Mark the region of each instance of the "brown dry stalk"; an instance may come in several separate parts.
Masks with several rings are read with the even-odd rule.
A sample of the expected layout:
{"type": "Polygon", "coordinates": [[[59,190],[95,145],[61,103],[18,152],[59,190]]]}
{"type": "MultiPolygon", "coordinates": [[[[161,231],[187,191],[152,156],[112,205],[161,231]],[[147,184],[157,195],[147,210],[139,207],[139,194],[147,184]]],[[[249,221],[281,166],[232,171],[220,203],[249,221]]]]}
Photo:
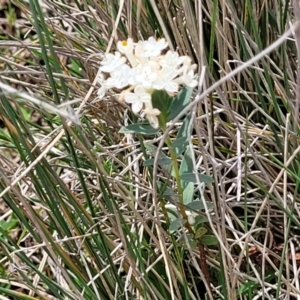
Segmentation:
{"type": "Polygon", "coordinates": [[[210,281],[210,277],[206,260],[206,257],[205,248],[203,244],[199,243],[200,261],[200,266],[202,271],[204,275],[204,278],[207,283],[207,287],[208,286],[211,293],[212,295],[212,291],[210,281]]]}

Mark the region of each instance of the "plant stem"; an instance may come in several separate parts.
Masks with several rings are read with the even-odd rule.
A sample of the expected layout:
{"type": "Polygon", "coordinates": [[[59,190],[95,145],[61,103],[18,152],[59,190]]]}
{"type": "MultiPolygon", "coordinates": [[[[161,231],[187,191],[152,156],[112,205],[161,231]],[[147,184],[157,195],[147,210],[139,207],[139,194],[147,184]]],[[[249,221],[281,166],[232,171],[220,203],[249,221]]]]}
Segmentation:
{"type": "MultiPolygon", "coordinates": [[[[173,148],[172,147],[172,142],[169,136],[166,139],[166,143],[169,149],[171,157],[173,169],[177,185],[177,191],[179,195],[179,201],[180,205],[179,206],[179,210],[181,215],[184,220],[188,220],[188,217],[184,208],[183,195],[183,189],[181,184],[181,180],[177,159],[177,155],[173,148]]],[[[189,233],[193,233],[194,235],[194,232],[188,221],[185,223],[185,227],[188,229],[189,233]]],[[[162,129],[165,130],[165,128],[162,129]]]]}

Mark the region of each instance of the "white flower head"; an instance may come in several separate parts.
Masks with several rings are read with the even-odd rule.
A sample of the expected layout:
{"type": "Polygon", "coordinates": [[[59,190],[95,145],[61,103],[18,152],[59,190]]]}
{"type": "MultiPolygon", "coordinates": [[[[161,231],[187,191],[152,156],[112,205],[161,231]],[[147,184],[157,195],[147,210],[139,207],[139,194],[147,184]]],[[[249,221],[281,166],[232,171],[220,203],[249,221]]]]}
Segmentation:
{"type": "Polygon", "coordinates": [[[162,50],[163,50],[168,47],[168,45],[164,38],[158,39],[157,40],[153,37],[150,37],[147,41],[143,41],[138,43],[135,49],[135,53],[138,57],[147,58],[152,57],[156,57],[160,55],[162,50]]]}
{"type": "Polygon", "coordinates": [[[99,98],[99,99],[103,99],[103,98],[108,90],[114,86],[106,84],[105,78],[103,74],[100,74],[98,78],[98,82],[101,86],[97,92],[97,94],[99,98]]]}
{"type": "Polygon", "coordinates": [[[155,62],[148,62],[150,63],[143,64],[139,69],[139,76],[137,79],[140,84],[145,88],[147,89],[151,89],[152,87],[153,82],[157,79],[158,74],[157,65],[155,62]]]}
{"type": "Polygon", "coordinates": [[[174,94],[178,92],[179,87],[178,83],[174,81],[174,80],[178,74],[177,70],[175,68],[171,67],[164,67],[158,74],[158,75],[157,79],[153,82],[153,89],[157,90],[161,90],[164,89],[170,94],[174,94]]]}
{"type": "Polygon", "coordinates": [[[117,43],[117,47],[119,52],[123,54],[132,53],[134,48],[133,40],[130,38],[126,39],[128,40],[118,41],[117,43]]]}
{"type": "Polygon", "coordinates": [[[180,55],[176,52],[169,50],[166,54],[159,57],[159,62],[162,67],[167,66],[173,67],[175,68],[181,65],[185,62],[188,57],[186,56],[178,56],[180,55]]]}
{"type": "Polygon", "coordinates": [[[153,90],[164,90],[171,96],[178,94],[180,86],[195,87],[198,83],[195,73],[196,65],[192,65],[192,60],[187,56],[180,56],[176,51],[169,51],[164,54],[161,53],[169,46],[164,38],[158,39],[151,37],[147,40],[136,43],[130,38],[117,43],[117,51],[113,54],[106,54],[101,64],[100,68],[101,72],[107,74],[102,74],[98,81],[101,86],[98,91],[99,98],[103,98],[107,90],[114,88],[120,90],[120,99],[121,99],[132,105],[133,112],[137,114],[144,109],[146,116],[150,123],[154,128],[158,128],[158,116],[160,111],[152,107],[151,96],[153,90]]]}
{"type": "Polygon", "coordinates": [[[134,45],[133,40],[130,38],[126,39],[128,40],[118,41],[117,46],[118,49],[120,53],[125,54],[132,67],[135,67],[137,64],[138,63],[136,58],[134,54],[133,55],[134,45]]]}
{"type": "Polygon", "coordinates": [[[132,70],[128,65],[124,64],[117,69],[111,72],[111,76],[105,81],[105,85],[112,86],[118,89],[121,89],[128,86],[131,82],[132,76],[133,71],[132,70]]]}
{"type": "Polygon", "coordinates": [[[193,65],[189,67],[184,65],[182,75],[180,76],[175,80],[178,84],[187,86],[193,88],[197,86],[198,82],[196,79],[196,76],[194,72],[194,66],[196,65],[193,65]]]}
{"type": "Polygon", "coordinates": [[[149,101],[151,104],[151,94],[148,93],[141,85],[137,85],[134,89],[134,91],[133,93],[129,92],[126,92],[124,96],[125,102],[132,104],[132,109],[133,113],[138,114],[143,108],[144,103],[148,103],[149,101]]]}
{"type": "Polygon", "coordinates": [[[110,73],[118,68],[124,64],[125,64],[126,60],[126,58],[121,56],[121,53],[116,51],[115,54],[113,54],[109,53],[105,55],[105,59],[101,62],[101,68],[100,66],[101,71],[106,73],[110,73]]]}
{"type": "Polygon", "coordinates": [[[186,56],[182,56],[184,57],[183,65],[186,66],[190,66],[192,61],[190,57],[186,56]]]}

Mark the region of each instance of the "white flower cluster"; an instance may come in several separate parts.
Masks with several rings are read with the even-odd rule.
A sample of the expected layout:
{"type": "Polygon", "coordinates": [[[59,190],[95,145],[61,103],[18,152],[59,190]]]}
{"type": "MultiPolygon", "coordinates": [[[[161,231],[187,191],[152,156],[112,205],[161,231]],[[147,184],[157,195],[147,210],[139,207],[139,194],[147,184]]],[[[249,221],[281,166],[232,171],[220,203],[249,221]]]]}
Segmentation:
{"type": "Polygon", "coordinates": [[[191,63],[191,59],[187,56],[179,56],[178,52],[168,51],[164,54],[161,52],[169,46],[164,38],[156,40],[153,36],[147,40],[136,43],[130,38],[124,41],[117,42],[117,51],[113,54],[107,54],[102,62],[100,68],[102,73],[98,81],[102,87],[98,91],[99,98],[102,99],[107,91],[112,88],[115,88],[122,91],[119,98],[132,105],[132,111],[136,114],[143,110],[151,126],[155,128],[159,126],[157,117],[161,111],[152,107],[151,95],[154,90],[164,90],[171,96],[176,95],[180,86],[196,87],[197,83],[195,79],[195,70],[197,66],[191,63]]]}

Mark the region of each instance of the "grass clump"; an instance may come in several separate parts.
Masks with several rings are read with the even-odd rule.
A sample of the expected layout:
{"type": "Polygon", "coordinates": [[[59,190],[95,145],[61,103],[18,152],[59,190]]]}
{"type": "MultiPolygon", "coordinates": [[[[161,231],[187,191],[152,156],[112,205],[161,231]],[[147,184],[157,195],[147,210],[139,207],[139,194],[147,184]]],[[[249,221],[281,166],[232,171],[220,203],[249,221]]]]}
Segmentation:
{"type": "Polygon", "coordinates": [[[299,193],[298,142],[299,106],[298,102],[300,78],[298,65],[300,9],[291,3],[250,1],[167,1],[45,1],[1,2],[2,30],[0,36],[0,242],[0,292],[3,299],[282,299],[299,299],[299,193]],[[101,102],[98,97],[100,64],[106,53],[117,51],[117,42],[131,38],[135,41],[151,36],[165,38],[171,50],[190,57],[198,66],[198,86],[194,89],[182,89],[174,99],[160,93],[153,95],[154,107],[161,109],[160,128],[155,129],[134,114],[126,102],[118,101],[119,90],[110,89],[101,102]]]}

